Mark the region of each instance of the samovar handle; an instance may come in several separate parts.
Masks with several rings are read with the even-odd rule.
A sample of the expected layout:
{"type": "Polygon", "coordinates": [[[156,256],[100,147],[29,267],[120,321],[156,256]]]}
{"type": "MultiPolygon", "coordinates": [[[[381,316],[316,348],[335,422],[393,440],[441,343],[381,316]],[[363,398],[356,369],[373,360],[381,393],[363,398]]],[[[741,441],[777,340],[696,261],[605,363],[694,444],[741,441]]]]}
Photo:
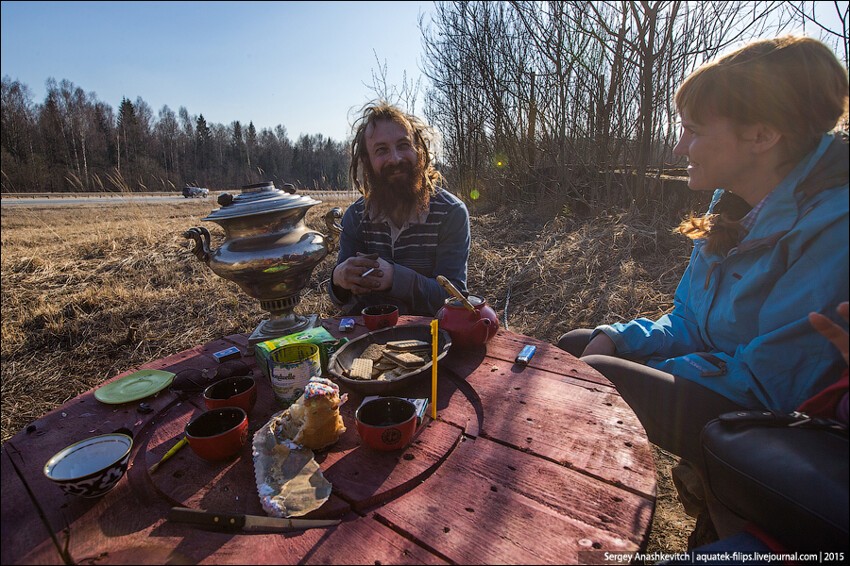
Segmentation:
{"type": "Polygon", "coordinates": [[[194,227],[189,229],[182,234],[184,238],[190,239],[194,240],[195,246],[191,251],[204,263],[209,265],[210,255],[210,246],[211,236],[209,230],[204,227],[194,227]]]}
{"type": "Polygon", "coordinates": [[[328,251],[331,252],[335,249],[337,242],[342,231],[342,227],[340,221],[343,215],[343,210],[339,207],[335,207],[326,213],[324,219],[329,232],[327,240],[328,246],[328,251]]]}

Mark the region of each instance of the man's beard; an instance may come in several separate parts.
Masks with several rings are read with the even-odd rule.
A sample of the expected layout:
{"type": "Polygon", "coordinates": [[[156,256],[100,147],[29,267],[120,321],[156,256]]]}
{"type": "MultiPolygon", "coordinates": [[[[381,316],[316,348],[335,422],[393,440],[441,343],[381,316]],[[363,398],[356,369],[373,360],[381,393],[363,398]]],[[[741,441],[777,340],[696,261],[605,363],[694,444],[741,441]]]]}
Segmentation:
{"type": "Polygon", "coordinates": [[[424,210],[427,203],[427,193],[424,183],[422,163],[418,161],[415,167],[407,161],[402,161],[398,164],[385,166],[378,174],[371,169],[371,164],[367,164],[366,171],[370,188],[368,198],[371,207],[392,219],[396,225],[400,226],[416,211],[424,210]]]}

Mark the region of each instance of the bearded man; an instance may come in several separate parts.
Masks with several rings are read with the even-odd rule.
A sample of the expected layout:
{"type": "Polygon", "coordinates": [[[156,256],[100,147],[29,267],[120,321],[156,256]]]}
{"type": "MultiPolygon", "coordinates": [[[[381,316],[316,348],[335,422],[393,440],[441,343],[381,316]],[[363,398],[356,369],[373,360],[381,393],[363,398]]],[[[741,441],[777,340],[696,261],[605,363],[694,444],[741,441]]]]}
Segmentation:
{"type": "Polygon", "coordinates": [[[363,196],[350,206],[343,215],[338,261],[328,286],[330,299],[346,314],[358,315],[364,307],[377,304],[395,304],[401,314],[434,316],[448,295],[435,279],[437,275],[444,275],[462,292],[466,292],[467,266],[470,243],[469,215],[464,203],[438,185],[442,178],[431,161],[429,128],[418,118],[384,102],[367,105],[354,125],[354,136],[351,146],[351,180],[363,196]]]}

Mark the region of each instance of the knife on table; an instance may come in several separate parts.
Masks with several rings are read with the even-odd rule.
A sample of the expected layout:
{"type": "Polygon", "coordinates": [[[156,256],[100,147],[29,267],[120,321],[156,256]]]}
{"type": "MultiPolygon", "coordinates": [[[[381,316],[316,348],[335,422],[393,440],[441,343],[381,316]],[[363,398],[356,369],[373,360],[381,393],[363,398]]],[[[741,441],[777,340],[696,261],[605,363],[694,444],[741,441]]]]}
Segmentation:
{"type": "Polygon", "coordinates": [[[219,513],[180,507],[172,507],[167,519],[170,521],[187,523],[229,532],[240,531],[274,532],[281,531],[291,531],[334,526],[340,523],[340,519],[326,520],[295,519],[239,514],[219,513]]]}

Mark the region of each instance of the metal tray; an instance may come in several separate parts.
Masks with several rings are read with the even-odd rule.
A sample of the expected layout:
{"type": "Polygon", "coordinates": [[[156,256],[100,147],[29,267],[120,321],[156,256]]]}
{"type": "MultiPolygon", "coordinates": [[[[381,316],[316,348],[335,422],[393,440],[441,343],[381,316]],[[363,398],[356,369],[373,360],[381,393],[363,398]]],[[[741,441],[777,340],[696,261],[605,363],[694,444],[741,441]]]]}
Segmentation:
{"type": "MultiPolygon", "coordinates": [[[[371,332],[357,338],[347,343],[333,354],[328,363],[328,370],[335,380],[352,390],[367,395],[380,395],[400,390],[431,374],[432,360],[421,367],[416,368],[392,381],[358,380],[345,377],[343,371],[350,369],[352,361],[359,357],[370,344],[385,344],[392,341],[413,339],[425,341],[431,344],[431,329],[429,325],[413,325],[409,326],[396,326],[371,332]]],[[[438,352],[437,361],[441,360],[448,352],[451,345],[451,338],[445,330],[438,329],[438,352]]]]}

